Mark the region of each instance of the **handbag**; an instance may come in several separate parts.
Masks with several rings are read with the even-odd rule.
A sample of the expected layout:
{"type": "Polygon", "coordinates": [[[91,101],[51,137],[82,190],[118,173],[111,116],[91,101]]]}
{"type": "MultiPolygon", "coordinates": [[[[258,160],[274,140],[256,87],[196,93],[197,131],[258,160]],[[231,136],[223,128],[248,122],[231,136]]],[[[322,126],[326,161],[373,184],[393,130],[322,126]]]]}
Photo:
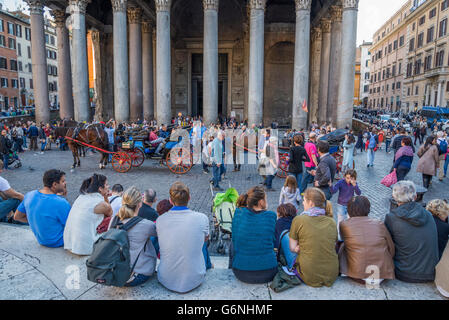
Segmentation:
{"type": "Polygon", "coordinates": [[[397,178],[396,171],[393,171],[382,179],[381,184],[385,185],[386,187],[390,187],[395,184],[397,183],[397,178]]]}

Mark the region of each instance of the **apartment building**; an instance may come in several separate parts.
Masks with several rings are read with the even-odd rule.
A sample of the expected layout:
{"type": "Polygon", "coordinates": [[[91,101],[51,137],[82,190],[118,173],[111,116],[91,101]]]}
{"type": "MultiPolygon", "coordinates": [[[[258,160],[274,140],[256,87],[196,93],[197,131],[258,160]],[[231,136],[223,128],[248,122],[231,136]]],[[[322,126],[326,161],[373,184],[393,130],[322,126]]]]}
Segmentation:
{"type": "Polygon", "coordinates": [[[45,28],[45,38],[47,58],[47,72],[48,76],[49,98],[50,104],[52,108],[56,108],[58,105],[58,86],[57,53],[57,45],[56,28],[54,22],[48,19],[44,19],[45,28]]]}
{"type": "Polygon", "coordinates": [[[359,47],[357,48],[356,49],[356,55],[355,68],[354,89],[354,95],[353,104],[355,105],[359,105],[361,104],[360,97],[360,90],[361,70],[361,48],[359,47]]]}
{"type": "Polygon", "coordinates": [[[393,111],[399,111],[402,107],[405,96],[404,85],[404,78],[406,70],[406,63],[405,61],[408,47],[407,28],[407,20],[413,5],[413,1],[407,1],[383,26],[374,33],[372,46],[369,50],[371,54],[371,65],[368,106],[369,108],[382,109],[393,111]]]}
{"type": "Polygon", "coordinates": [[[370,82],[371,54],[370,49],[372,45],[372,42],[365,42],[365,40],[361,46],[360,44],[360,68],[361,66],[360,73],[360,90],[359,97],[361,106],[367,107],[369,99],[369,89],[371,81],[370,82]]]}
{"type": "Polygon", "coordinates": [[[407,111],[415,111],[425,106],[436,106],[447,107],[449,99],[449,37],[448,28],[449,6],[449,0],[415,0],[406,21],[409,36],[407,48],[406,63],[406,75],[404,83],[404,87],[406,91],[405,103],[407,111]]]}
{"type": "Polygon", "coordinates": [[[6,111],[11,108],[17,108],[19,105],[19,88],[18,71],[17,54],[16,52],[17,48],[16,35],[17,29],[16,18],[6,12],[2,11],[0,5],[0,111],[6,111]]]}

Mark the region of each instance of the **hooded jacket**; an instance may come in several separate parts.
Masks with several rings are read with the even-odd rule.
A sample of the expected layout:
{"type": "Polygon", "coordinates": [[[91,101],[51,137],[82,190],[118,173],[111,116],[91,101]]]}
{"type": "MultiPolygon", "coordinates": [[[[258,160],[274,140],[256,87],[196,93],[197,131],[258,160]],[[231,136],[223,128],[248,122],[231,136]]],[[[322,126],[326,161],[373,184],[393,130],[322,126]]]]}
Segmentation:
{"type": "Polygon", "coordinates": [[[435,267],[439,259],[437,229],[432,215],[419,204],[415,202],[411,202],[393,209],[385,218],[385,225],[390,233],[395,245],[395,252],[394,261],[396,278],[402,281],[409,282],[424,282],[433,281],[435,277],[435,267]]]}

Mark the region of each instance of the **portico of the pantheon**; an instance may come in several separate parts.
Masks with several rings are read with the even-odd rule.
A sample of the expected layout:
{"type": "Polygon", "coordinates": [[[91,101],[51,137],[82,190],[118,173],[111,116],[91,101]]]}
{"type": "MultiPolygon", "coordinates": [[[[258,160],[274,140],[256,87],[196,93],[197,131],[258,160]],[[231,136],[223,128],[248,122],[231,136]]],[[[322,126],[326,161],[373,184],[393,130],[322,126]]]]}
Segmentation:
{"type": "Polygon", "coordinates": [[[358,0],[67,0],[27,0],[30,8],[32,40],[32,58],[37,122],[48,122],[50,117],[48,97],[43,15],[44,6],[49,7],[57,25],[60,104],[60,116],[80,121],[101,120],[113,117],[118,121],[129,121],[155,118],[159,124],[166,124],[180,112],[185,115],[202,116],[206,124],[215,122],[219,116],[235,116],[241,121],[247,119],[249,124],[270,123],[274,121],[300,129],[315,120],[319,123],[330,122],[339,127],[351,125],[354,87],[358,0]],[[88,31],[92,34],[96,101],[95,116],[90,113],[86,36],[88,31]],[[305,100],[309,112],[302,109],[305,100]]]}

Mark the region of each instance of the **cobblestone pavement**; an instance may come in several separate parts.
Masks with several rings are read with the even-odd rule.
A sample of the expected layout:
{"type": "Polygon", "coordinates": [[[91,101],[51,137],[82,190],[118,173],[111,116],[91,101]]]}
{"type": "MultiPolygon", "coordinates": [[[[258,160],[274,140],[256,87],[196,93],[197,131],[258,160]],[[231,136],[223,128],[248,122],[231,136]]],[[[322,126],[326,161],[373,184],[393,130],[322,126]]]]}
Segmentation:
{"type": "MultiPolygon", "coordinates": [[[[8,180],[13,188],[23,193],[42,187],[42,175],[48,169],[57,168],[66,172],[69,202],[73,203],[79,193],[79,189],[83,180],[95,172],[104,174],[108,177],[109,185],[120,183],[126,188],[134,185],[142,191],[146,188],[156,189],[158,201],[167,198],[170,185],[176,181],[182,181],[190,188],[191,196],[190,208],[211,215],[212,196],[209,185],[211,174],[207,175],[203,173],[201,165],[195,165],[190,172],[185,175],[176,175],[169,172],[168,168],[160,166],[157,160],[146,160],[140,168],[133,168],[127,173],[116,173],[109,164],[105,170],[98,170],[99,154],[88,154],[85,158],[81,158],[81,167],[71,172],[72,157],[69,151],[65,152],[53,149],[42,155],[31,151],[20,154],[24,167],[3,172],[2,176],[8,180]]],[[[355,158],[359,184],[363,193],[371,200],[371,216],[382,220],[389,209],[389,201],[392,191],[380,184],[380,181],[391,169],[393,154],[386,154],[384,148],[376,153],[374,168],[366,168],[366,153],[358,153],[355,158]]],[[[227,165],[227,179],[220,183],[224,189],[230,185],[236,188],[240,194],[262,181],[261,177],[257,174],[256,165],[243,165],[241,172],[232,172],[234,165],[227,165]]],[[[424,202],[437,198],[449,199],[449,181],[447,177],[442,183],[435,177],[429,191],[424,197],[424,202]]],[[[275,177],[273,185],[277,192],[268,192],[269,209],[275,210],[278,204],[279,193],[284,180],[275,177]]],[[[417,156],[415,158],[412,169],[407,177],[416,183],[422,185],[421,174],[416,172],[417,156]]],[[[334,196],[331,202],[336,202],[338,196],[334,196]]]]}

